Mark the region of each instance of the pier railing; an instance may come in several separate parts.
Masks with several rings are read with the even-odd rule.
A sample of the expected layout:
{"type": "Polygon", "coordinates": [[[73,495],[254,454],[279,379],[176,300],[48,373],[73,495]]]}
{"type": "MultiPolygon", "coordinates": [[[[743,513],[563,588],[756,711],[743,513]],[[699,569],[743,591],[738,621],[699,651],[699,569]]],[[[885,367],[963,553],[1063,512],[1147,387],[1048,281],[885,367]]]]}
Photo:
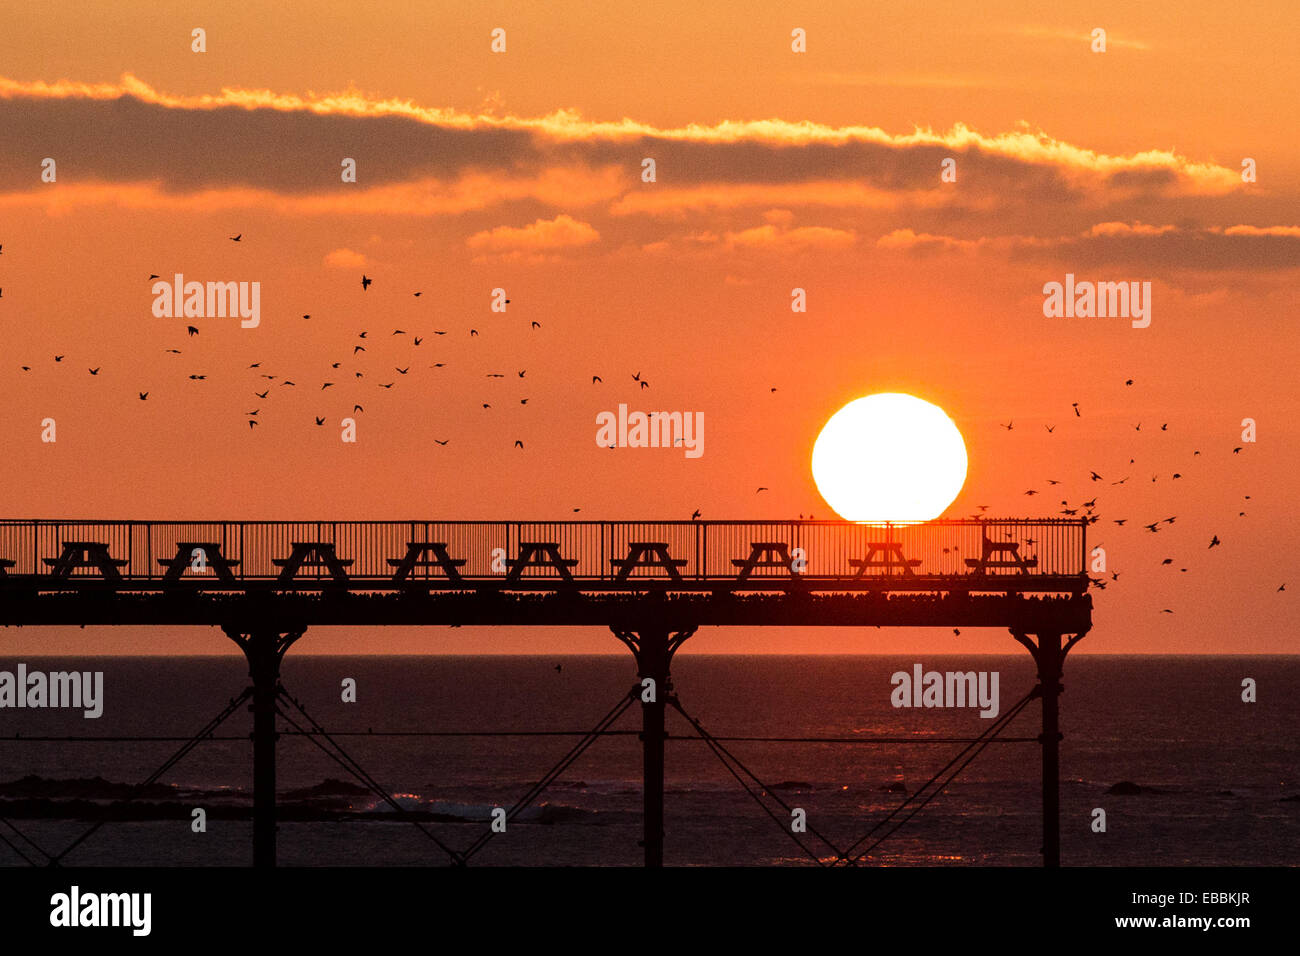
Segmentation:
{"type": "Polygon", "coordinates": [[[810,581],[917,583],[956,579],[997,580],[1030,588],[1047,586],[1053,579],[1082,577],[1086,571],[1085,520],[1048,519],[941,520],[907,524],[864,524],[840,521],[152,521],[5,519],[0,520],[0,576],[73,579],[111,576],[92,561],[72,560],[73,552],[110,558],[123,583],[161,582],[192,545],[212,546],[197,567],[173,573],[175,583],[201,583],[207,557],[226,561],[233,581],[291,581],[304,586],[341,577],[374,586],[399,574],[404,582],[443,586],[452,583],[439,558],[454,561],[463,580],[510,579],[524,587],[570,576],[576,583],[636,587],[651,578],[691,585],[742,580],[751,586],[797,576],[810,581]],[[442,546],[425,552],[404,571],[400,569],[413,544],[442,546]],[[292,553],[323,544],[296,568],[285,569],[292,553]],[[103,548],[82,549],[87,542],[103,548]]]}

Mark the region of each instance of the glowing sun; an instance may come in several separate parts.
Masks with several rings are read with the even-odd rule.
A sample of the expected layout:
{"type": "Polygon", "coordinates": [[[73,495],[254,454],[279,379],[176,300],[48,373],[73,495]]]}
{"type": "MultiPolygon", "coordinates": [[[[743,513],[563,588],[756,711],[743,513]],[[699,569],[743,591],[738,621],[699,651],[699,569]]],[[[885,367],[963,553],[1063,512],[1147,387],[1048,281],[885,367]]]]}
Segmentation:
{"type": "Polygon", "coordinates": [[[940,407],[904,393],[878,393],[854,400],[835,413],[824,426],[815,443],[811,463],[814,480],[825,501],[842,517],[851,521],[882,522],[926,521],[938,517],[952,503],[964,484],[968,467],[965,443],[955,424],[940,407]]]}

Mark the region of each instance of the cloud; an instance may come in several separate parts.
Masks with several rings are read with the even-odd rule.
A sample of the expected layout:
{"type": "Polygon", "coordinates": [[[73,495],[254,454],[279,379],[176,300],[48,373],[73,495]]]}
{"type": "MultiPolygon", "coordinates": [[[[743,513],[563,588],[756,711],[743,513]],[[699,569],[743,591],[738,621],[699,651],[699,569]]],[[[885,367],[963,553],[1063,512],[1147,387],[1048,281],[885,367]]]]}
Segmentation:
{"type": "Polygon", "coordinates": [[[502,226],[476,233],[467,239],[467,245],[474,250],[491,253],[516,252],[536,252],[585,246],[600,240],[599,232],[589,224],[562,214],[551,220],[539,219],[527,226],[521,227],[502,226]]]}
{"type": "Polygon", "coordinates": [[[284,196],[314,195],[348,210],[365,190],[399,189],[414,182],[434,182],[453,193],[460,183],[482,184],[486,202],[510,202],[520,184],[533,185],[532,197],[552,205],[564,203],[563,179],[577,184],[587,201],[603,196],[621,214],[667,214],[675,202],[688,209],[716,202],[752,202],[766,207],[791,205],[802,190],[809,201],[863,205],[897,206],[902,203],[1112,202],[1125,197],[1226,195],[1242,188],[1239,171],[1161,149],[1116,156],[1070,143],[1028,126],[987,134],[959,123],[944,131],[918,128],[894,134],[872,126],[844,126],[766,119],[661,127],[633,120],[592,121],[571,110],[533,117],[487,115],[364,96],[356,92],[305,95],[227,88],[215,94],[179,95],[162,92],[128,74],[117,83],[25,82],[0,78],[0,122],[7,144],[0,158],[0,192],[29,192],[53,200],[31,157],[55,156],[62,184],[142,184],[167,195],[258,189],[284,196]],[[958,160],[962,189],[939,189],[939,163],[950,155],[958,160]],[[656,157],[661,183],[643,185],[636,174],[642,157],[656,157]],[[357,160],[358,184],[342,184],[339,164],[345,157],[357,160]]]}
{"type": "Polygon", "coordinates": [[[950,236],[915,232],[909,228],[895,230],[879,238],[875,245],[883,249],[928,251],[937,249],[966,251],[979,245],[979,241],[962,239],[950,236]]]}
{"type": "Polygon", "coordinates": [[[367,259],[365,255],[346,248],[339,248],[328,253],[324,258],[324,265],[337,268],[358,268],[366,265],[367,259]]]}

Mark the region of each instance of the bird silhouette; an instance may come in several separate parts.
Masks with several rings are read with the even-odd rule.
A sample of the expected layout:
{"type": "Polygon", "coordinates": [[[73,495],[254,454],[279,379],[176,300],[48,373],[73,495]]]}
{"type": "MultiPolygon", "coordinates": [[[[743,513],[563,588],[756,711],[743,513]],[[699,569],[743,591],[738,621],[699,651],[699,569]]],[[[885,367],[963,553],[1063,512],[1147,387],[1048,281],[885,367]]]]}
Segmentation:
{"type": "Polygon", "coordinates": [[[325,418],[313,416],[317,426],[322,426],[325,422],[325,418]]]}
{"type": "Polygon", "coordinates": [[[363,274],[361,282],[363,291],[366,291],[373,281],[365,275],[363,274]]]}
{"type": "Polygon", "coordinates": [[[1217,536],[1218,535],[1214,535],[1208,547],[1211,549],[1221,544],[1220,538],[1219,540],[1217,536]]]}
{"type": "Polygon", "coordinates": [[[1081,414],[1079,410],[1079,403],[1073,401],[1072,406],[1077,417],[1081,417],[1081,414]]]}
{"type": "Polygon", "coordinates": [[[449,440],[442,440],[434,439],[435,443],[445,447],[449,442],[449,440]]]}
{"type": "Polygon", "coordinates": [[[91,376],[98,375],[101,367],[97,367],[88,370],[91,376]]]}
{"type": "Polygon", "coordinates": [[[691,519],[695,520],[699,519],[701,515],[701,510],[697,509],[692,512],[691,519]]]}
{"type": "Polygon", "coordinates": [[[138,393],[140,401],[147,400],[149,392],[140,392],[138,393]]]}
{"type": "Polygon", "coordinates": [[[598,383],[602,383],[603,379],[598,376],[594,375],[592,377],[592,384],[598,383]]]}
{"type": "Polygon", "coordinates": [[[540,323],[541,322],[533,321],[531,323],[531,328],[535,329],[539,329],[542,327],[540,323]]]}
{"type": "Polygon", "coordinates": [[[525,444],[520,440],[515,440],[514,447],[519,447],[517,448],[523,449],[525,444]]]}
{"type": "Polygon", "coordinates": [[[1045,425],[1046,430],[1050,433],[1049,434],[1054,432],[1055,426],[1047,425],[1045,425]]]}
{"type": "Polygon", "coordinates": [[[57,363],[61,362],[65,356],[63,355],[55,355],[53,360],[57,363]]]}
{"type": "Polygon", "coordinates": [[[241,233],[233,237],[227,237],[232,241],[239,242],[242,238],[242,233],[241,233]]]}
{"type": "Polygon", "coordinates": [[[1002,427],[1009,431],[1013,429],[1014,422],[1013,421],[1001,426],[1002,427]]]}
{"type": "Polygon", "coordinates": [[[260,393],[254,393],[257,397],[265,399],[269,394],[269,389],[265,391],[260,393]]]}
{"type": "Polygon", "coordinates": [[[192,326],[187,326],[187,332],[188,336],[193,337],[199,333],[199,328],[192,326]]]}
{"type": "Polygon", "coordinates": [[[756,494],[763,491],[770,490],[765,486],[761,486],[756,489],[756,494]]]}
{"type": "Polygon", "coordinates": [[[409,370],[409,366],[405,368],[396,367],[395,369],[399,374],[406,375],[409,370]]]}

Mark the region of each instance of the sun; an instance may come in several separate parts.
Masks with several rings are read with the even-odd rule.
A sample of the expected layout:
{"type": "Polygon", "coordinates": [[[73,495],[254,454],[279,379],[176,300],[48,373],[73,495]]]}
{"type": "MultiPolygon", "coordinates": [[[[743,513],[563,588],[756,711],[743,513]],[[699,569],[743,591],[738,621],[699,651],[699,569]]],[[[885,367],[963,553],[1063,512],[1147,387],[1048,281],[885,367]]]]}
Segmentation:
{"type": "Polygon", "coordinates": [[[924,521],[936,518],[953,502],[965,482],[968,462],[964,441],[955,424],[941,408],[909,394],[877,393],[854,400],[835,413],[821,430],[813,449],[811,466],[815,483],[827,504],[844,519],[863,522],[893,522],[924,521]]]}

